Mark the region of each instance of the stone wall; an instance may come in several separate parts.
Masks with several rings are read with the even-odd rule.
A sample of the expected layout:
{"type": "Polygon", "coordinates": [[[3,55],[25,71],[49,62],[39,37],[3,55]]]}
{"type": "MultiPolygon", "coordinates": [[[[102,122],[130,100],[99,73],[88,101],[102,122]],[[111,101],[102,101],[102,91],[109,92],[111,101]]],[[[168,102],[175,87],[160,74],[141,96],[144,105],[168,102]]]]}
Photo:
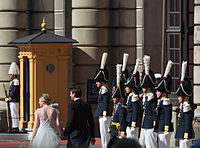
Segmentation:
{"type": "Polygon", "coordinates": [[[10,79],[8,74],[8,70],[11,62],[16,61],[14,62],[18,62],[18,57],[17,59],[18,53],[18,49],[12,45],[8,45],[9,42],[17,38],[22,37],[28,35],[28,16],[27,12],[28,8],[28,1],[26,0],[21,1],[15,0],[5,0],[7,1],[2,1],[0,5],[0,98],[5,98],[5,96],[2,84],[6,84],[6,88],[8,89],[8,87],[10,79]]]}
{"type": "MultiPolygon", "coordinates": [[[[115,72],[115,64],[122,63],[122,57],[124,52],[129,53],[128,68],[130,70],[132,69],[135,62],[136,57],[142,57],[143,39],[143,0],[100,0],[102,1],[96,0],[72,0],[72,38],[77,40],[79,42],[73,50],[73,79],[74,85],[80,86],[86,93],[86,83],[88,79],[93,79],[94,75],[96,71],[97,67],[100,63],[102,53],[106,51],[109,53],[107,62],[110,75],[109,79],[111,83],[114,78],[115,72]]],[[[86,97],[86,94],[83,95],[86,97]]]]}

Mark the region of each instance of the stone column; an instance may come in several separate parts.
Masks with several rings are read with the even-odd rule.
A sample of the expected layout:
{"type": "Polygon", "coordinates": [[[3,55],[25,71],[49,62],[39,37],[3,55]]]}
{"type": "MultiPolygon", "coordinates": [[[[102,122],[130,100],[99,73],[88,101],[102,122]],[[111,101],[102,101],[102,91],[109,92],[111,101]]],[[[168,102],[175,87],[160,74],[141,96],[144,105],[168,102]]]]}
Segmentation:
{"type": "MultiPolygon", "coordinates": [[[[200,0],[195,0],[194,13],[194,82],[194,87],[193,91],[194,95],[194,103],[200,103],[200,97],[199,99],[200,93],[200,76],[199,78],[200,70],[200,14],[200,0]]],[[[200,119],[200,106],[198,105],[197,109],[195,111],[195,116],[198,116],[200,119]]],[[[194,131],[199,131],[200,124],[199,126],[198,122],[194,127],[197,129],[194,131]]],[[[195,138],[199,138],[200,137],[200,133],[199,132],[195,132],[195,138]]]]}
{"type": "Polygon", "coordinates": [[[136,48],[137,58],[140,58],[141,61],[143,59],[144,51],[144,0],[136,0],[136,48]]]}
{"type": "Polygon", "coordinates": [[[14,61],[18,63],[18,58],[17,60],[18,53],[18,49],[12,45],[8,45],[9,42],[20,37],[22,37],[29,34],[27,30],[28,26],[28,16],[27,12],[28,8],[28,0],[18,1],[20,0],[4,0],[6,1],[1,1],[0,6],[0,98],[5,98],[4,92],[3,90],[2,83],[5,83],[8,89],[10,79],[8,75],[8,71],[10,64],[10,63],[14,61]]]}

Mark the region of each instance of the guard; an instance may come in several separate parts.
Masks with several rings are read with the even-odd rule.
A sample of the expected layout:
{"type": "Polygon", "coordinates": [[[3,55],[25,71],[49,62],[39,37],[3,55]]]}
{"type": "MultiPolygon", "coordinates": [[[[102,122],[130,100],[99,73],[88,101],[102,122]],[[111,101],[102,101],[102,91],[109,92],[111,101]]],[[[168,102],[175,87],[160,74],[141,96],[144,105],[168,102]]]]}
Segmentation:
{"type": "Polygon", "coordinates": [[[100,67],[96,72],[96,74],[94,78],[96,80],[96,84],[99,89],[100,87],[98,99],[98,104],[97,108],[95,112],[95,116],[100,118],[99,119],[100,131],[101,136],[102,148],[106,148],[108,143],[110,139],[110,134],[108,131],[111,119],[111,113],[109,107],[110,98],[111,94],[108,88],[107,89],[108,76],[108,72],[105,66],[106,60],[108,55],[107,53],[103,53],[100,67]]]}
{"type": "Polygon", "coordinates": [[[126,129],[127,137],[128,138],[134,138],[138,140],[139,133],[139,129],[141,116],[141,101],[138,96],[139,85],[140,79],[139,81],[139,76],[138,67],[140,62],[139,58],[138,60],[137,58],[135,67],[129,74],[129,76],[127,81],[125,84],[125,90],[127,95],[128,93],[127,99],[127,103],[126,101],[127,107],[127,115],[126,119],[127,123],[128,124],[126,129]]]}
{"type": "Polygon", "coordinates": [[[158,134],[158,140],[157,138],[158,144],[158,148],[169,148],[170,146],[170,141],[171,135],[173,131],[173,125],[171,121],[172,119],[172,105],[169,98],[168,99],[168,94],[170,94],[170,92],[172,85],[172,80],[170,75],[169,74],[170,71],[173,64],[174,63],[170,60],[167,65],[165,72],[163,76],[160,80],[155,88],[156,89],[156,93],[158,100],[156,111],[156,116],[155,121],[156,123],[154,131],[158,134]]]}
{"type": "Polygon", "coordinates": [[[178,139],[179,139],[179,147],[182,148],[188,148],[191,146],[192,142],[192,138],[194,138],[194,133],[192,124],[194,115],[194,110],[193,105],[191,100],[192,92],[192,88],[191,83],[188,77],[185,77],[185,74],[187,66],[187,61],[183,61],[182,66],[182,70],[180,82],[178,88],[176,92],[177,97],[178,95],[178,100],[180,104],[180,111],[178,117],[178,124],[176,130],[175,138],[178,139]]]}
{"type": "Polygon", "coordinates": [[[142,128],[144,129],[145,141],[146,148],[157,148],[157,137],[155,132],[154,131],[154,125],[153,121],[155,120],[155,116],[156,114],[155,110],[157,106],[157,99],[155,95],[154,89],[156,81],[155,80],[154,74],[150,68],[150,56],[145,55],[143,61],[144,59],[144,65],[145,69],[143,70],[141,84],[140,84],[142,88],[142,93],[138,96],[143,99],[143,104],[144,112],[143,117],[142,128]]]}
{"type": "Polygon", "coordinates": [[[12,62],[10,66],[9,71],[8,73],[12,81],[11,80],[9,90],[9,94],[8,98],[5,99],[6,102],[9,101],[10,110],[11,114],[12,124],[12,128],[10,132],[13,133],[18,133],[19,131],[19,110],[20,94],[20,90],[19,79],[18,81],[17,77],[19,74],[19,70],[18,65],[14,62],[12,62]]]}
{"type": "Polygon", "coordinates": [[[126,125],[126,106],[123,105],[122,102],[124,95],[123,96],[124,92],[125,91],[121,88],[121,84],[123,85],[120,77],[121,69],[122,65],[118,64],[116,65],[117,73],[116,84],[113,88],[113,92],[112,96],[113,100],[114,107],[113,105],[112,120],[110,129],[111,135],[112,138],[117,137],[121,138],[124,137],[125,137],[126,125]],[[121,80],[121,83],[120,82],[121,80]]]}

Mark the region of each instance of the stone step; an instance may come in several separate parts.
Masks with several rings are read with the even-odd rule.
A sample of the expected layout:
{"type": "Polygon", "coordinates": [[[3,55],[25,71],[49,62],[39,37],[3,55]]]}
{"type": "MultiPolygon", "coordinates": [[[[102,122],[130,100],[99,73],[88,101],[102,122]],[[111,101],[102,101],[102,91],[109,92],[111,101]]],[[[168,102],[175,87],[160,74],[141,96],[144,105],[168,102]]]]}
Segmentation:
{"type": "Polygon", "coordinates": [[[15,141],[26,141],[30,139],[30,134],[26,133],[12,133],[14,134],[6,133],[0,133],[0,142],[4,142],[15,141]]]}

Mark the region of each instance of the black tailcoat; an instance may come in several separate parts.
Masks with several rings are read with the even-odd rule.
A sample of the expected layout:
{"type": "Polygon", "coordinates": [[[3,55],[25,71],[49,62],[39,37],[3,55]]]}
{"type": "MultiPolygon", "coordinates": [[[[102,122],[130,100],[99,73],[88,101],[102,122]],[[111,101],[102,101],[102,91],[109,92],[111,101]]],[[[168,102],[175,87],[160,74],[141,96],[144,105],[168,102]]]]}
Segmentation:
{"type": "Polygon", "coordinates": [[[93,138],[95,137],[94,126],[94,122],[92,113],[91,106],[80,99],[73,101],[69,104],[68,111],[68,119],[64,133],[68,140],[67,148],[89,148],[90,139],[91,137],[93,138]]]}

